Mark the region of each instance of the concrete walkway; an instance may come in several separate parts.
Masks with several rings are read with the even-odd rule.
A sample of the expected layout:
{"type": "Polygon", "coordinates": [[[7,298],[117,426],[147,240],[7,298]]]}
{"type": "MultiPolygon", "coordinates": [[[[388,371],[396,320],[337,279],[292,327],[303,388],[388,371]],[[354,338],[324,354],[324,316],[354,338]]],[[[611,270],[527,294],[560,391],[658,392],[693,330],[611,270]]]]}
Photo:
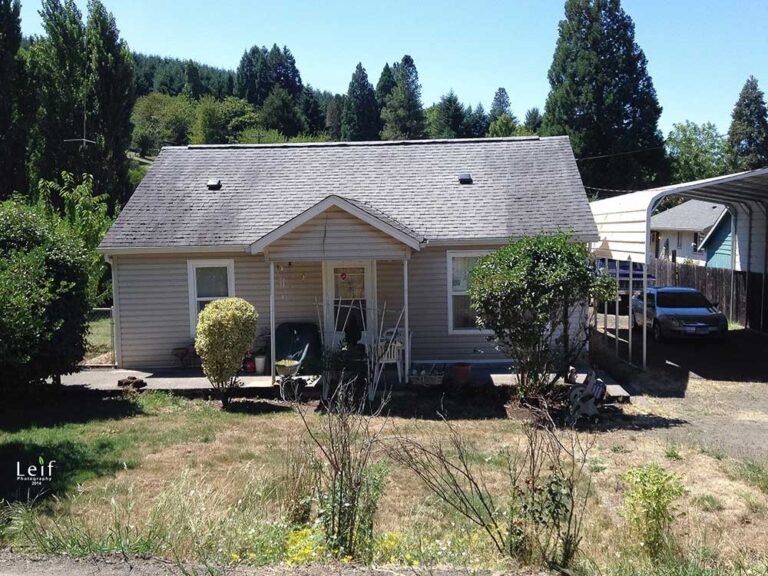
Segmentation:
{"type": "MultiPolygon", "coordinates": [[[[74,374],[62,376],[62,384],[70,386],[82,386],[89,389],[98,390],[118,390],[118,380],[132,376],[142,379],[147,383],[146,390],[210,390],[211,386],[208,380],[200,370],[173,370],[152,372],[106,368],[90,368],[74,374]]],[[[243,375],[239,378],[243,384],[242,388],[267,389],[272,389],[272,384],[270,376],[243,375]]],[[[313,377],[304,377],[308,379],[313,377]]]]}

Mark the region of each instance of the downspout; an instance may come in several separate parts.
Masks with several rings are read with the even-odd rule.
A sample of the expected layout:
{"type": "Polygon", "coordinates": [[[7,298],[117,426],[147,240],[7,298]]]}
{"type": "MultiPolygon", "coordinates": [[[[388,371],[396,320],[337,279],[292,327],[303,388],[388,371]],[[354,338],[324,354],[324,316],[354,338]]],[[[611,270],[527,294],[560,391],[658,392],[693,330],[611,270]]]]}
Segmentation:
{"type": "Polygon", "coordinates": [[[104,253],[104,259],[110,267],[112,284],[113,300],[112,310],[113,350],[114,355],[113,362],[116,367],[122,367],[121,340],[119,305],[119,291],[117,277],[116,263],[111,255],[104,253]]]}

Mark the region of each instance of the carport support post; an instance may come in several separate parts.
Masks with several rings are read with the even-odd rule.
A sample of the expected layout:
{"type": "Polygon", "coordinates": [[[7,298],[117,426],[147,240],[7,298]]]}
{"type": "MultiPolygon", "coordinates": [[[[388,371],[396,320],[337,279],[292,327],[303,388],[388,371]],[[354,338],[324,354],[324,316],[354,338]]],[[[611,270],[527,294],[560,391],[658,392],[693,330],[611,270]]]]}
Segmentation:
{"type": "Polygon", "coordinates": [[[617,358],[619,358],[619,305],[620,301],[619,286],[620,268],[618,259],[615,261],[616,267],[616,276],[617,280],[616,287],[616,293],[615,308],[614,321],[615,335],[614,333],[615,341],[615,353],[617,358]]]}
{"type": "Polygon", "coordinates": [[[271,377],[272,385],[275,386],[275,361],[276,350],[275,333],[275,265],[274,261],[270,261],[270,355],[271,377]]]}
{"type": "Polygon", "coordinates": [[[643,294],[642,298],[643,304],[643,315],[642,332],[643,346],[642,369],[646,371],[647,363],[647,296],[647,291],[648,287],[647,280],[647,265],[648,257],[646,252],[645,261],[643,265],[643,294]]]}
{"type": "Polygon", "coordinates": [[[632,299],[633,289],[633,268],[631,256],[628,256],[629,268],[628,302],[628,360],[631,365],[633,357],[632,354],[632,343],[633,321],[632,299]]]}
{"type": "MultiPolygon", "coordinates": [[[[607,297],[604,303],[604,338],[608,337],[607,336],[607,320],[608,310],[607,297]]],[[[608,259],[607,256],[604,260],[604,274],[609,275],[608,264],[608,259]]]]}

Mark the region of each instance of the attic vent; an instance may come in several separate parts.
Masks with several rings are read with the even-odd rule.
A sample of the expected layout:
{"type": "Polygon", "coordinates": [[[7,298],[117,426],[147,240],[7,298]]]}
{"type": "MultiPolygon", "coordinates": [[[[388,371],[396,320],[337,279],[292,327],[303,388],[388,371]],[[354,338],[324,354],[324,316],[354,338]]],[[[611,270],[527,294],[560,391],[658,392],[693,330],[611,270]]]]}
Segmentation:
{"type": "Polygon", "coordinates": [[[462,173],[458,175],[458,182],[461,184],[471,184],[474,182],[470,173],[462,173]]]}
{"type": "Polygon", "coordinates": [[[221,180],[219,179],[212,178],[207,181],[207,188],[210,190],[219,190],[221,187],[221,180]]]}

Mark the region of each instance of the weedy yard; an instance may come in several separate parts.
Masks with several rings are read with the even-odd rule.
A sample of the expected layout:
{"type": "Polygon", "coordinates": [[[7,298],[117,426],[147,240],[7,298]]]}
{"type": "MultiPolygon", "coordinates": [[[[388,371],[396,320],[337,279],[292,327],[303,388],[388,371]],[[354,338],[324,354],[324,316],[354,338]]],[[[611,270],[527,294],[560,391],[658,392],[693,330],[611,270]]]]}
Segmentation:
{"type": "MultiPolygon", "coordinates": [[[[174,562],[217,567],[354,563],[351,557],[332,558],[323,535],[324,524],[314,520],[318,505],[311,486],[313,474],[300,454],[317,451],[293,407],[275,401],[238,399],[224,412],[216,402],[149,393],[114,398],[59,392],[59,396],[4,412],[0,421],[0,459],[3,463],[1,528],[3,545],[20,551],[80,557],[113,553],[166,558],[174,562]],[[29,501],[8,476],[16,460],[35,461],[39,458],[57,461],[48,496],[29,501]]],[[[572,570],[587,574],[759,574],[768,572],[768,466],[763,458],[744,460],[701,443],[699,436],[682,434],[699,408],[660,402],[616,410],[594,433],[580,433],[588,450],[579,489],[588,490],[580,546],[572,570]],[[669,499],[670,524],[660,516],[631,514],[630,507],[669,499]],[[659,473],[649,486],[658,493],[649,496],[633,489],[633,476],[658,474],[648,464],[657,464],[659,473]],[[664,540],[663,555],[655,556],[642,548],[655,534],[664,540]]],[[[370,563],[417,571],[449,566],[471,573],[480,568],[515,569],[522,565],[500,554],[485,531],[434,495],[392,452],[393,437],[433,445],[456,432],[465,444],[464,458],[499,503],[507,496],[507,455],[525,451],[525,411],[502,406],[490,399],[393,398],[387,414],[372,419],[378,437],[371,455],[382,485],[370,535],[370,563]],[[438,409],[449,418],[451,429],[436,415],[438,409]]],[[[323,431],[327,416],[305,405],[304,415],[310,428],[323,431]]],[[[706,395],[707,381],[689,381],[689,396],[706,395]]]]}

